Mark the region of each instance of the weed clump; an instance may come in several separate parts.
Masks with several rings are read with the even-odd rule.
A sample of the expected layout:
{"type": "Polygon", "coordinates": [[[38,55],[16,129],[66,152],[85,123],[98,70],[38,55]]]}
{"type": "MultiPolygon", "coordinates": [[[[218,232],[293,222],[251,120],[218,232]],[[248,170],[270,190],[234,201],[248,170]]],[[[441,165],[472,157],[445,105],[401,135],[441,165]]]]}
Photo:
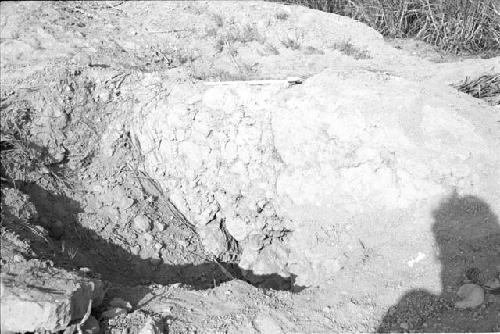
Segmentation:
{"type": "Polygon", "coordinates": [[[238,42],[244,44],[254,41],[261,43],[263,43],[264,39],[255,24],[246,24],[244,25],[232,25],[226,30],[220,33],[217,38],[215,43],[215,47],[218,52],[222,52],[224,48],[233,45],[238,42]]]}
{"type": "Polygon", "coordinates": [[[286,12],[282,11],[280,12],[279,12],[275,15],[276,19],[283,21],[285,21],[289,18],[289,14],[286,12]]]}
{"type": "Polygon", "coordinates": [[[468,94],[476,98],[480,98],[485,100],[493,105],[500,105],[500,74],[493,74],[489,75],[483,75],[477,78],[472,80],[468,78],[462,82],[453,86],[460,91],[468,94]]]}
{"type": "Polygon", "coordinates": [[[328,12],[348,16],[367,24],[386,36],[393,37],[416,38],[437,46],[445,51],[455,53],[479,53],[493,51],[496,55],[500,54],[500,2],[496,0],[283,0],[269,0],[301,5],[328,12]]]}
{"type": "Polygon", "coordinates": [[[342,42],[334,45],[334,48],[338,50],[342,53],[346,55],[350,56],[358,60],[361,59],[370,59],[371,57],[368,51],[360,49],[353,44],[350,40],[346,40],[342,42]]]}
{"type": "Polygon", "coordinates": [[[304,39],[304,34],[302,31],[298,30],[294,30],[290,32],[280,40],[282,45],[293,50],[296,50],[300,49],[304,39]]]}

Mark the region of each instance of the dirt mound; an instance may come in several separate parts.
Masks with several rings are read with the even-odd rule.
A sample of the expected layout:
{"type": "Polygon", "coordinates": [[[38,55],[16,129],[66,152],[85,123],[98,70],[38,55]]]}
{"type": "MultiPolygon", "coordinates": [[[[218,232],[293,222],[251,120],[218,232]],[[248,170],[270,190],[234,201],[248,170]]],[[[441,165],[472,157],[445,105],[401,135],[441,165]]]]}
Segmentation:
{"type": "MultiPolygon", "coordinates": [[[[478,108],[465,97],[459,102],[452,87],[438,94],[436,88],[399,77],[368,71],[328,71],[308,79],[301,85],[288,88],[273,84],[254,87],[245,83],[176,87],[150,111],[146,110],[134,123],[132,130],[145,154],[146,171],[170,191],[170,198],[177,208],[196,225],[207,250],[218,256],[226,251],[227,233],[238,242],[241,249],[240,267],[260,275],[275,273],[284,276],[295,275],[297,285],[319,284],[333,276],[345,263],[354,261],[352,255],[347,259],[344,253],[347,248],[362,260],[363,248],[357,241],[362,230],[385,229],[392,225],[390,235],[423,234],[432,242],[427,214],[439,199],[454,191],[479,195],[492,203],[499,203],[497,166],[500,159],[495,149],[500,137],[489,132],[496,118],[488,108],[478,108]],[[421,220],[419,227],[408,230],[410,223],[400,225],[390,217],[400,211],[408,221],[421,220]],[[357,221],[367,215],[372,217],[371,227],[364,227],[357,221]],[[462,107],[450,108],[453,101],[462,107]]],[[[388,242],[383,235],[377,242],[388,242]]]]}

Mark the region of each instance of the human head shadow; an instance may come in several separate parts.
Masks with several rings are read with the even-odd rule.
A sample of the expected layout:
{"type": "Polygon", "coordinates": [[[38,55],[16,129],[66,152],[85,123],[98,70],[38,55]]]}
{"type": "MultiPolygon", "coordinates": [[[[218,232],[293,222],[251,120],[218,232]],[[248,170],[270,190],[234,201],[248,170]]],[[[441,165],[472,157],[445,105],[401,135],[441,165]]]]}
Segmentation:
{"type": "Polygon", "coordinates": [[[236,264],[217,261],[193,264],[189,263],[180,265],[163,263],[131,254],[128,250],[117,244],[111,239],[105,239],[91,229],[80,224],[77,215],[84,212],[78,202],[64,195],[54,194],[33,182],[22,184],[20,190],[29,196],[39,215],[34,224],[41,225],[49,231],[50,242],[46,242],[30,229],[24,229],[18,224],[7,224],[5,228],[14,230],[24,238],[32,241],[31,246],[35,253],[34,257],[44,260],[51,260],[55,266],[69,270],[77,270],[82,267],[86,267],[103,279],[112,283],[131,286],[152,284],[153,283],[165,285],[179,283],[187,287],[197,290],[209,289],[232,279],[244,280],[253,285],[263,289],[282,290],[297,292],[303,290],[302,286],[293,286],[294,277],[282,277],[276,274],[266,275],[253,275],[251,280],[247,279],[247,275],[243,276],[242,272],[236,264]],[[64,234],[53,233],[52,224],[57,221],[64,222],[64,234]],[[74,258],[68,257],[68,249],[74,250],[74,258]]]}
{"type": "Polygon", "coordinates": [[[464,281],[466,270],[473,268],[477,268],[481,274],[477,281],[481,283],[497,274],[494,262],[499,260],[500,244],[500,228],[498,218],[486,202],[476,196],[466,195],[462,196],[454,192],[448,197],[443,199],[432,213],[434,221],[432,226],[432,230],[438,250],[438,258],[441,264],[441,271],[440,275],[442,292],[439,296],[422,289],[411,290],[403,296],[396,305],[392,306],[386,313],[376,332],[401,332],[411,330],[418,332],[487,332],[494,331],[498,323],[497,316],[500,309],[499,305],[490,305],[482,311],[483,321],[474,320],[474,310],[462,310],[455,307],[457,290],[464,281]]]}

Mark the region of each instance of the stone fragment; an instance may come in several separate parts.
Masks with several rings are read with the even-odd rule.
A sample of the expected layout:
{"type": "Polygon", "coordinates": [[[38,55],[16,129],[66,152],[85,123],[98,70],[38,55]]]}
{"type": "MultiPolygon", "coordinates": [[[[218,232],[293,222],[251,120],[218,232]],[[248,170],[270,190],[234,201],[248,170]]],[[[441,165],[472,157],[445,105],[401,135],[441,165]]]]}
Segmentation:
{"type": "Polygon", "coordinates": [[[165,230],[165,225],[164,223],[160,221],[156,221],[155,224],[154,224],[157,230],[160,231],[160,232],[165,230]]]}
{"type": "Polygon", "coordinates": [[[206,208],[196,219],[197,223],[201,225],[205,225],[212,221],[215,217],[215,216],[219,209],[219,206],[215,204],[212,204],[206,208]]]}
{"type": "Polygon", "coordinates": [[[64,159],[66,155],[65,149],[60,151],[56,152],[52,157],[55,163],[61,163],[64,159]]]}
{"type": "MultiPolygon", "coordinates": [[[[1,311],[1,324],[2,332],[33,332],[41,328],[50,331],[57,331],[65,329],[70,323],[84,317],[91,301],[93,306],[98,306],[103,297],[103,284],[99,281],[92,281],[75,277],[69,274],[60,274],[62,277],[53,278],[48,287],[43,284],[33,285],[32,283],[26,284],[21,281],[2,280],[1,311]]],[[[15,279],[27,281],[29,277],[25,277],[15,279]]],[[[40,272],[39,276],[44,277],[40,272]]]]}
{"type": "Polygon", "coordinates": [[[157,324],[158,323],[151,318],[148,318],[142,328],[140,329],[139,334],[161,334],[162,332],[161,327],[157,324]]]}
{"type": "Polygon", "coordinates": [[[118,222],[120,219],[120,214],[119,210],[115,207],[110,205],[103,207],[102,212],[113,222],[118,222]]]}
{"type": "Polygon", "coordinates": [[[261,313],[257,315],[253,321],[253,325],[255,329],[256,329],[258,333],[275,334],[280,334],[285,333],[285,332],[278,323],[277,321],[276,321],[267,314],[263,313],[261,313]]]}
{"type": "Polygon", "coordinates": [[[245,221],[239,217],[234,217],[236,218],[231,218],[226,220],[225,225],[229,233],[236,240],[240,242],[241,241],[245,240],[245,239],[249,234],[252,230],[252,227],[247,225],[245,221]]]}
{"type": "Polygon", "coordinates": [[[462,300],[455,303],[455,307],[463,309],[468,308],[472,308],[476,307],[480,305],[484,302],[484,291],[479,285],[473,284],[464,284],[458,290],[457,294],[462,300]]]}
{"type": "Polygon", "coordinates": [[[24,259],[24,257],[20,254],[14,254],[13,257],[13,262],[14,262],[18,263],[23,261],[24,259]]]}
{"type": "Polygon", "coordinates": [[[139,245],[136,245],[130,248],[130,252],[134,255],[137,255],[135,256],[139,255],[141,249],[139,245]]]}
{"type": "Polygon", "coordinates": [[[143,239],[147,245],[151,244],[154,239],[154,238],[152,234],[148,232],[148,233],[143,234],[143,239]]]}
{"type": "Polygon", "coordinates": [[[141,215],[136,216],[133,221],[133,225],[134,229],[140,232],[146,232],[151,230],[151,223],[149,218],[144,215],[141,214],[141,215]]]}
{"type": "Polygon", "coordinates": [[[123,210],[127,209],[133,205],[134,203],[134,199],[130,198],[127,193],[127,192],[124,187],[120,186],[115,186],[111,194],[111,198],[116,207],[117,207],[121,210],[123,210]]]}
{"type": "Polygon", "coordinates": [[[134,203],[134,199],[133,199],[129,197],[121,197],[117,203],[116,203],[118,207],[122,210],[124,210],[130,208],[134,203]]]}
{"type": "Polygon", "coordinates": [[[227,248],[227,242],[226,237],[220,228],[219,224],[211,223],[198,229],[204,247],[207,252],[214,255],[219,255],[224,252],[227,248]]]}

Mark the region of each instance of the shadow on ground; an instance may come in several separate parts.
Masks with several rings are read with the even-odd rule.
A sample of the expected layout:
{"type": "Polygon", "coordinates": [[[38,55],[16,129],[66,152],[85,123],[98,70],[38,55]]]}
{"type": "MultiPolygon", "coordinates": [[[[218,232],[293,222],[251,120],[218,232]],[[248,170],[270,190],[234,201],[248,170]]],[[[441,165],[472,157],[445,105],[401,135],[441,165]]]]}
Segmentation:
{"type": "Polygon", "coordinates": [[[163,285],[181,283],[197,290],[209,289],[234,278],[244,280],[251,284],[261,288],[274,290],[301,291],[303,287],[291,285],[294,277],[284,278],[276,274],[260,276],[252,274],[252,283],[245,279],[237,265],[233,263],[211,262],[177,265],[160,262],[156,263],[150,259],[143,259],[109,240],[104,239],[92,230],[82,226],[78,222],[77,215],[83,211],[78,202],[66,196],[54,194],[44,189],[35,183],[28,183],[21,186],[21,190],[30,197],[30,201],[34,204],[39,215],[38,224],[47,227],[42,220],[59,221],[64,222],[64,235],[60,235],[57,230],[50,229],[52,242],[47,243],[38,236],[27,230],[19,231],[20,227],[14,224],[6,225],[6,229],[12,229],[24,238],[32,241],[31,246],[35,253],[35,257],[44,260],[51,260],[55,266],[69,270],[74,270],[82,267],[86,267],[99,274],[101,278],[110,282],[122,285],[133,285],[157,283],[163,285]],[[61,247],[64,240],[66,249],[70,247],[78,252],[71,260],[66,252],[62,252],[61,247]]]}
{"type": "Polygon", "coordinates": [[[405,294],[396,305],[389,309],[379,325],[377,332],[493,332],[500,330],[500,324],[498,316],[500,312],[500,303],[491,303],[484,307],[465,310],[461,310],[454,307],[456,292],[463,281],[467,270],[473,268],[479,269],[483,276],[479,279],[483,281],[495,275],[494,264],[499,264],[500,256],[500,228],[498,219],[487,203],[475,196],[461,196],[454,193],[442,201],[436,210],[432,212],[434,220],[432,229],[436,243],[439,249],[439,259],[441,263],[441,273],[442,295],[436,295],[424,290],[413,290],[405,294]]]}

